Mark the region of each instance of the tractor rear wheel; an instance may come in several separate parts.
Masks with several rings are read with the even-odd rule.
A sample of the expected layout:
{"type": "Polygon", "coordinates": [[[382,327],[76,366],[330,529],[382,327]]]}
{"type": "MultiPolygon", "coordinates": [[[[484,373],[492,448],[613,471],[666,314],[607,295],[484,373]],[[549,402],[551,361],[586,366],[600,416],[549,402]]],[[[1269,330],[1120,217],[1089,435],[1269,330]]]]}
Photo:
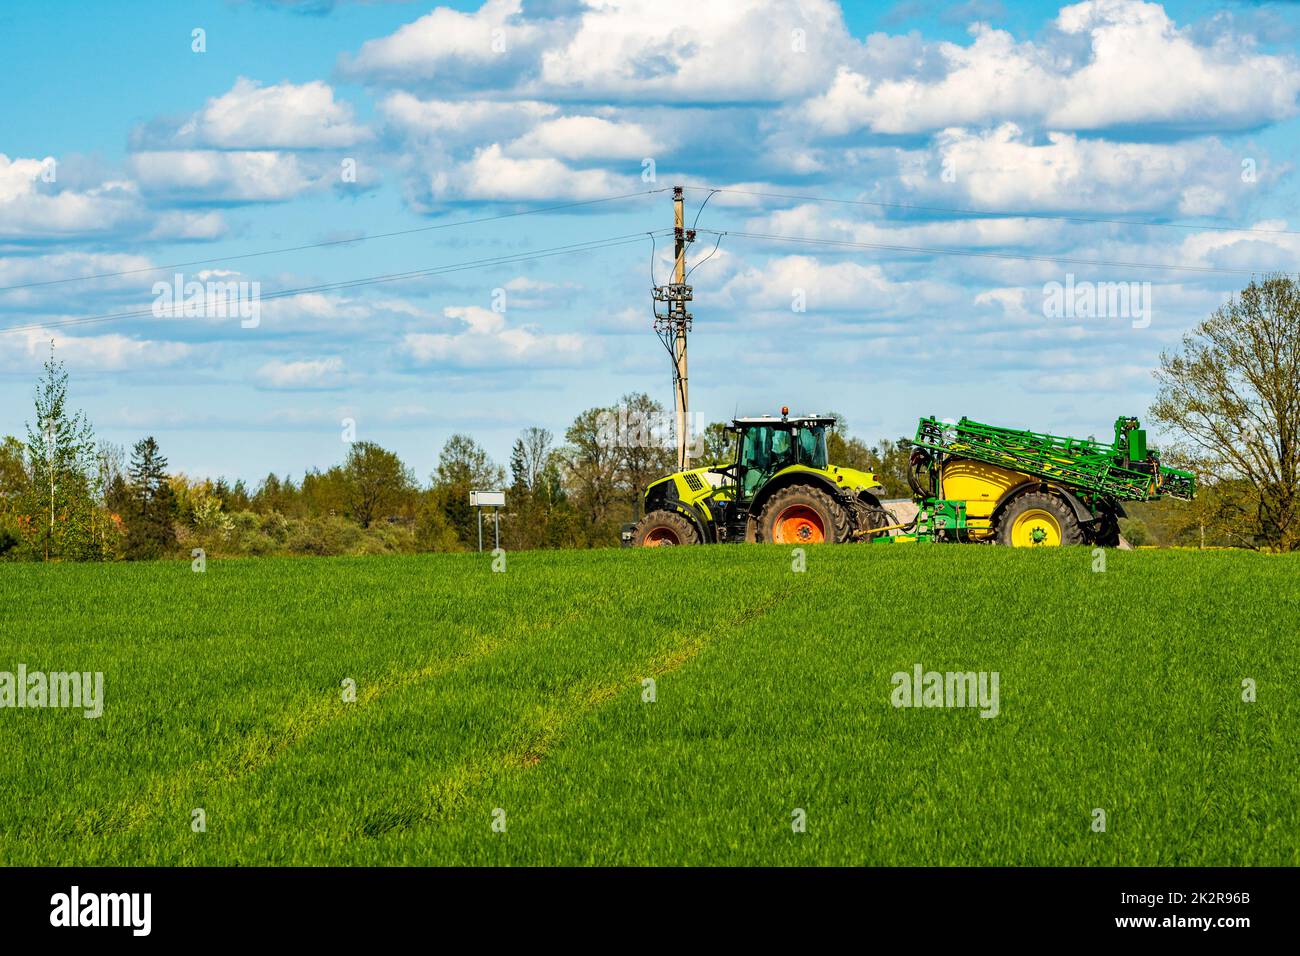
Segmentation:
{"type": "Polygon", "coordinates": [[[698,532],[692,523],[676,512],[664,510],[656,510],[645,515],[637,524],[633,533],[633,547],[657,547],[698,544],[700,540],[698,532]]]}
{"type": "Polygon", "coordinates": [[[759,522],[760,540],[777,544],[798,545],[824,543],[842,543],[850,537],[849,517],[843,508],[828,495],[817,488],[805,485],[795,485],[776,491],[764,506],[759,522]]]}
{"type": "Polygon", "coordinates": [[[1053,494],[1041,492],[1026,492],[1015,497],[1002,512],[998,524],[998,543],[1015,547],[1036,547],[1081,544],[1083,540],[1083,533],[1075,514],[1068,504],[1053,494]]]}

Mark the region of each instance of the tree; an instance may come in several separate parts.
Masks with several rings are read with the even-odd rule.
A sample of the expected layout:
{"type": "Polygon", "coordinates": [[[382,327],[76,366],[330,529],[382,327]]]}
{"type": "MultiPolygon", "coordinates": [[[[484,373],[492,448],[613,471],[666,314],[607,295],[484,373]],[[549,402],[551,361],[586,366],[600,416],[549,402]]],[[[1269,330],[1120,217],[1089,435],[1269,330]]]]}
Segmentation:
{"type": "Polygon", "coordinates": [[[486,451],[470,436],[463,434],[453,434],[444,445],[432,478],[439,505],[462,542],[476,540],[476,519],[469,501],[470,490],[498,490],[505,482],[504,470],[492,462],[486,451]]]}
{"type": "Polygon", "coordinates": [[[16,518],[16,510],[21,499],[28,486],[28,478],[25,464],[26,450],[22,442],[8,435],[0,444],[0,556],[10,552],[20,543],[16,518]]]}
{"type": "Polygon", "coordinates": [[[70,412],[67,407],[68,376],[62,362],[55,361],[53,343],[50,356],[44,365],[44,376],[38,383],[35,396],[35,421],[27,426],[27,470],[29,481],[19,503],[19,530],[30,551],[46,560],[57,557],[77,559],[97,557],[93,524],[97,471],[93,430],[81,412],[70,412]]]}
{"type": "Polygon", "coordinates": [[[1236,525],[1241,545],[1289,550],[1300,548],[1300,286],[1288,276],[1272,276],[1251,283],[1183,338],[1181,352],[1162,354],[1155,376],[1160,387],[1149,417],[1170,431],[1177,445],[1170,451],[1200,474],[1203,486],[1239,486],[1240,494],[1216,496],[1225,523],[1236,525]]]}
{"type": "Polygon", "coordinates": [[[133,448],[128,468],[129,512],[126,521],[125,553],[128,559],[139,560],[162,557],[176,547],[176,535],[173,521],[176,508],[175,497],[166,473],[168,462],[161,454],[157,443],[152,436],[138,441],[133,448]]]}
{"type": "Polygon", "coordinates": [[[547,539],[547,527],[551,518],[552,505],[547,496],[543,476],[551,456],[552,434],[542,428],[530,427],[522,431],[512,447],[510,462],[511,484],[504,533],[508,547],[512,549],[525,549],[538,547],[547,539]]]}
{"type": "Polygon", "coordinates": [[[550,458],[553,437],[550,431],[536,427],[523,429],[513,446],[511,458],[512,483],[514,487],[525,489],[531,492],[537,488],[542,474],[550,458]]]}
{"type": "Polygon", "coordinates": [[[670,447],[661,427],[668,421],[663,405],[643,392],[624,395],[620,402],[618,412],[628,427],[620,430],[617,446],[618,458],[618,479],[622,495],[629,502],[631,519],[639,518],[645,489],[652,482],[675,470],[677,465],[675,447],[670,447]]]}
{"type": "Polygon", "coordinates": [[[736,452],[737,441],[735,434],[729,431],[727,423],[721,422],[714,422],[707,425],[700,438],[702,442],[702,451],[699,464],[713,466],[733,463],[736,452]]]}
{"type": "MultiPolygon", "coordinates": [[[[342,470],[342,488],[350,516],[364,528],[368,528],[374,519],[390,514],[401,502],[414,483],[414,478],[395,453],[386,450],[374,443],[362,441],[352,444],[342,470]]],[[[308,481],[304,478],[303,489],[304,496],[308,493],[308,481]]]]}
{"type": "Polygon", "coordinates": [[[590,408],[579,414],[565,434],[568,445],[562,452],[565,480],[573,492],[574,506],[590,531],[592,541],[608,537],[611,509],[618,496],[616,482],[620,466],[620,458],[615,439],[611,438],[610,417],[618,415],[616,409],[590,408]]]}
{"type": "Polygon", "coordinates": [[[896,440],[882,439],[870,451],[871,470],[884,487],[877,494],[881,499],[904,498],[911,496],[908,475],[910,453],[903,443],[907,440],[901,437],[896,440]]]}

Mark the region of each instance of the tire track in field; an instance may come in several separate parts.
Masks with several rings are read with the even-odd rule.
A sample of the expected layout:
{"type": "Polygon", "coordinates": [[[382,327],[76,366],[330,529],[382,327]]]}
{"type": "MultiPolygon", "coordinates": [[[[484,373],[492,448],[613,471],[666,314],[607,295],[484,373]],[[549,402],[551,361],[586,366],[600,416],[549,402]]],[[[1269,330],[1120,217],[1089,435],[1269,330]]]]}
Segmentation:
{"type": "MultiPolygon", "coordinates": [[[[233,781],[255,774],[273,762],[281,753],[334,722],[347,717],[355,710],[416,685],[435,680],[478,663],[511,643],[503,638],[478,633],[467,649],[414,670],[392,672],[367,680],[358,688],[356,702],[344,704],[338,691],[305,700],[276,714],[269,725],[256,728],[229,747],[223,757],[197,761],[185,768],[154,780],[139,796],[104,809],[94,808],[75,817],[70,828],[72,833],[95,834],[130,831],[165,812],[170,802],[218,783],[233,781]]],[[[544,623],[521,615],[529,627],[553,628],[569,622],[599,606],[612,603],[614,593],[579,606],[572,606],[544,623]]],[[[508,633],[523,633],[510,627],[508,633]]]]}
{"type": "Polygon", "coordinates": [[[788,586],[709,631],[693,633],[676,646],[629,666],[614,680],[595,685],[575,685],[563,699],[548,705],[533,730],[524,741],[503,752],[472,759],[438,781],[419,806],[387,810],[372,814],[362,824],[357,835],[372,838],[437,820],[464,800],[472,789],[500,774],[524,771],[539,764],[574,725],[624,692],[636,687],[647,677],[658,679],[688,664],[723,634],[759,620],[797,593],[808,591],[807,587],[788,586]]]}

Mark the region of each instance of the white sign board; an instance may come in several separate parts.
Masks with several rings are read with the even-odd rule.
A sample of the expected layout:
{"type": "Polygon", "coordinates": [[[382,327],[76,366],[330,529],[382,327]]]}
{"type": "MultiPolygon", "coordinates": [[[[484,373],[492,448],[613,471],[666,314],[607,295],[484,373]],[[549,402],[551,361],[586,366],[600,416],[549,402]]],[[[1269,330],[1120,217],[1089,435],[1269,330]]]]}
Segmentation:
{"type": "Polygon", "coordinates": [[[482,507],[505,507],[505,496],[504,492],[496,491],[470,491],[470,502],[471,506],[482,507]]]}

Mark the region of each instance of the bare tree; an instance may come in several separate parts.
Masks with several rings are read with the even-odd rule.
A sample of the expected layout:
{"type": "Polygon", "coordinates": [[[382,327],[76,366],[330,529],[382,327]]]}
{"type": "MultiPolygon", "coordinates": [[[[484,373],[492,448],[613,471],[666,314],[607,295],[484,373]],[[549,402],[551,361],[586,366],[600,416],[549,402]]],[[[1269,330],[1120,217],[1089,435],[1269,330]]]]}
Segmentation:
{"type": "Polygon", "coordinates": [[[522,430],[512,452],[512,468],[514,481],[521,482],[530,491],[535,491],[551,456],[553,437],[550,431],[536,427],[530,427],[522,430]]]}
{"type": "Polygon", "coordinates": [[[1161,386],[1150,417],[1168,429],[1180,444],[1177,450],[1212,485],[1234,489],[1235,493],[1218,502],[1220,515],[1230,522],[1238,520],[1244,543],[1290,551],[1300,546],[1300,286],[1287,276],[1270,276],[1251,284],[1183,338],[1181,353],[1161,355],[1161,367],[1154,373],[1161,386]]]}

